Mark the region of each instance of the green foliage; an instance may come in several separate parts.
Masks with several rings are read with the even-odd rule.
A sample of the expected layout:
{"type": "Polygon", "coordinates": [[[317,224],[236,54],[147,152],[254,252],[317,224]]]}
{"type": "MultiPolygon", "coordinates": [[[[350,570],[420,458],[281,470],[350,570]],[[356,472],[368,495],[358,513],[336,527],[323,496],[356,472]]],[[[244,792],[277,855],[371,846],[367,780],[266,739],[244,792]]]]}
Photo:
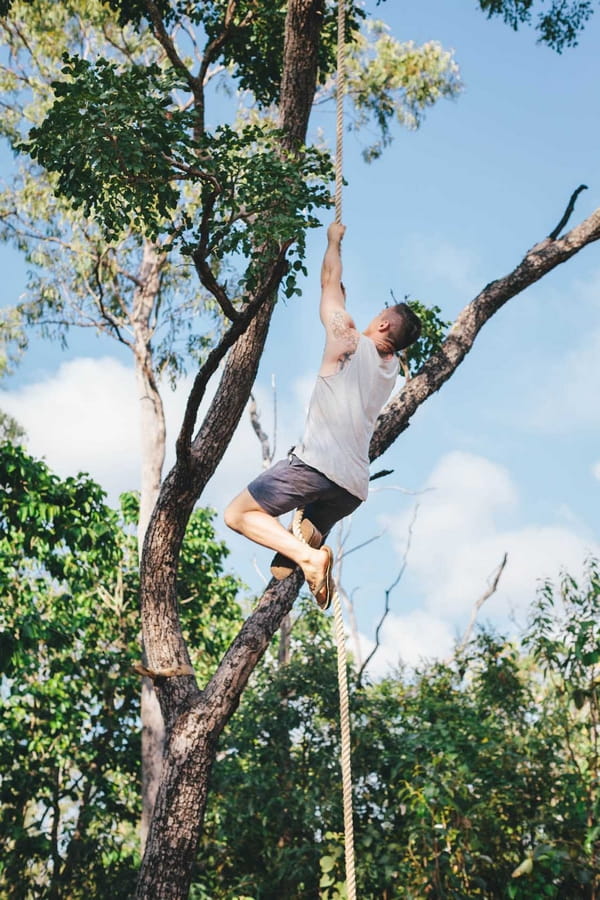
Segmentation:
{"type": "Polygon", "coordinates": [[[21,147],[49,171],[58,173],[57,190],[69,198],[76,208],[82,207],[85,216],[93,216],[102,223],[110,240],[129,227],[156,236],[160,226],[170,219],[177,205],[179,193],[171,179],[171,167],[165,155],[180,155],[185,146],[190,116],[184,112],[167,110],[171,103],[169,92],[175,85],[173,79],[165,76],[157,65],[144,66],[134,65],[120,72],[115,63],[102,58],[92,64],[80,58],[66,58],[62,72],[64,80],[52,84],[56,99],[43,124],[31,130],[28,141],[21,147]]]}
{"type": "MultiPolygon", "coordinates": [[[[600,571],[593,560],[581,585],[566,576],[559,587],[542,586],[524,640],[528,656],[499,636],[484,632],[452,664],[432,663],[414,674],[400,672],[376,684],[351,685],[356,850],[359,894],[367,900],[384,897],[537,898],[592,897],[599,878],[598,723],[600,571]]],[[[0,894],[6,898],[48,896],[118,898],[130,897],[137,859],[139,683],[130,666],[138,657],[137,566],[134,527],[138,512],[136,495],[123,496],[121,517],[106,507],[100,488],[84,476],[61,480],[19,448],[6,444],[0,447],[0,587],[3,597],[0,636],[0,705],[4,727],[0,733],[0,830],[3,835],[0,894]]],[[[290,664],[280,666],[273,650],[259,667],[222,741],[214,771],[212,793],[191,896],[196,899],[246,897],[256,900],[337,900],[344,896],[336,657],[328,619],[309,602],[293,627],[290,664]]],[[[207,678],[239,625],[235,581],[222,573],[226,548],[214,538],[209,511],[195,513],[184,542],[179,588],[182,618],[200,678],[207,678]]]]}
{"type": "MultiPolygon", "coordinates": [[[[237,132],[227,125],[217,128],[214,134],[205,136],[199,143],[200,157],[205,161],[207,182],[203,188],[204,211],[211,216],[212,236],[206,251],[208,258],[221,263],[233,256],[243,255],[249,262],[240,283],[241,290],[251,293],[258,287],[264,265],[265,248],[293,240],[289,271],[283,286],[286,297],[299,292],[296,287],[297,272],[305,272],[302,263],[305,251],[305,229],[320,225],[314,214],[316,210],[330,206],[330,197],[326,186],[332,171],[328,156],[315,148],[304,148],[300,155],[283,154],[280,147],[281,133],[263,125],[249,124],[237,132]]],[[[185,240],[185,252],[191,253],[202,239],[201,232],[193,227],[185,240]]]]}
{"type": "MultiPolygon", "coordinates": [[[[319,224],[312,211],[331,204],[326,184],[332,174],[328,156],[310,147],[299,156],[283,155],[280,148],[281,133],[256,125],[247,125],[239,133],[226,125],[195,138],[195,114],[173,106],[171,94],[177,83],[155,65],[130,67],[121,72],[116,64],[103,58],[93,63],[70,57],[63,68],[64,80],[53,83],[56,99],[42,125],[31,130],[29,140],[22,146],[47,170],[58,174],[56,188],[87,216],[95,217],[110,241],[131,228],[156,239],[160,231],[172,233],[190,254],[211,235],[204,257],[218,261],[240,254],[250,259],[241,285],[250,293],[258,288],[257,263],[264,265],[265,246],[291,241],[299,259],[304,255],[304,231],[319,224]],[[196,227],[187,212],[172,226],[180,200],[179,184],[188,180],[201,189],[202,201],[200,223],[196,227]]],[[[287,296],[295,292],[295,274],[301,266],[292,267],[284,288],[287,296]]]]}
{"type": "MultiPolygon", "coordinates": [[[[560,53],[566,47],[575,46],[579,35],[593,12],[593,0],[552,0],[550,9],[537,9],[536,29],[539,34],[539,42],[544,43],[560,53]]],[[[534,0],[479,0],[479,4],[489,19],[493,16],[502,16],[503,20],[515,30],[522,24],[530,24],[535,6],[534,0]]]]}
{"type": "MultiPolygon", "coordinates": [[[[351,685],[355,827],[358,894],[366,900],[388,897],[518,898],[591,898],[600,873],[596,851],[598,830],[597,768],[589,743],[598,726],[588,698],[579,711],[570,684],[576,652],[587,660],[598,634],[586,623],[599,621],[598,573],[595,565],[585,586],[574,592],[564,618],[544,606],[544,596],[539,597],[527,639],[530,658],[501,637],[484,631],[453,664],[432,664],[412,675],[404,672],[361,688],[351,685]],[[551,678],[544,659],[560,654],[560,664],[551,678]],[[574,741],[573,716],[583,716],[581,737],[574,741]],[[565,643],[571,647],[569,668],[565,643]],[[539,632],[540,614],[546,623],[539,632]],[[548,634],[555,649],[548,650],[548,634]]],[[[258,670],[223,743],[214,774],[214,788],[192,896],[196,900],[248,896],[258,900],[338,899],[345,896],[335,657],[328,621],[308,606],[294,626],[290,664],[280,668],[271,655],[258,670]]],[[[588,669],[583,684],[595,683],[595,673],[588,669]]]]}
{"type": "Polygon", "coordinates": [[[419,317],[421,321],[421,334],[418,340],[400,354],[401,365],[405,375],[414,375],[428,358],[438,350],[446,336],[451,323],[440,318],[441,309],[436,305],[429,307],[419,301],[404,298],[408,305],[419,317]]]}
{"type": "MultiPolygon", "coordinates": [[[[150,350],[155,375],[166,372],[172,381],[203,360],[225,325],[219,304],[197,282],[191,254],[200,251],[235,307],[250,297],[277,242],[294,242],[281,290],[287,298],[298,292],[297,277],[303,270],[305,230],[316,225],[315,212],[328,206],[331,169],[325,155],[308,147],[294,159],[282,156],[276,111],[259,108],[278,97],[285,2],[239,2],[225,31],[226,0],[200,4],[186,2],[156,3],[183,66],[189,65],[192,35],[200,55],[213,39],[224,39],[206,79],[226,63],[221,75],[230,86],[253,92],[251,123],[204,128],[204,103],[191,94],[181,66],[176,77],[166,66],[164,52],[146,22],[146,2],[16,0],[0,27],[9,53],[0,77],[3,108],[0,130],[14,149],[28,144],[40,165],[21,152],[13,181],[0,192],[0,239],[14,243],[30,266],[26,298],[18,306],[23,323],[40,329],[45,336],[66,341],[69,327],[82,324],[133,346],[132,331],[150,350]],[[135,297],[147,270],[145,254],[150,241],[162,258],[158,289],[141,337],[135,297]]],[[[447,54],[398,44],[377,25],[359,36],[363,11],[352,3],[348,6],[349,117],[359,109],[353,128],[376,122],[383,128],[382,145],[389,142],[393,117],[410,126],[418,124],[423,109],[437,96],[451,95],[457,83],[456,68],[447,54]]],[[[327,3],[323,19],[319,79],[324,85],[320,99],[333,96],[336,4],[327,3]]]]}
{"type": "Polygon", "coordinates": [[[458,67],[451,52],[445,51],[437,41],[429,41],[418,47],[412,42],[400,43],[390,35],[384,23],[376,21],[370,23],[363,33],[357,34],[347,58],[347,90],[352,99],[356,111],[350,127],[359,131],[372,121],[382,137],[362,151],[366,162],[376,159],[391,142],[390,124],[395,120],[403,127],[416,130],[422,123],[424,112],[442,98],[455,98],[462,90],[458,67]]]}
{"type": "MultiPolygon", "coordinates": [[[[283,60],[284,30],[287,4],[286,0],[269,0],[258,5],[249,0],[241,0],[236,15],[236,23],[223,47],[223,61],[230,66],[242,89],[251,91],[260,106],[265,106],[276,103],[279,98],[283,60]]],[[[323,84],[336,69],[337,39],[337,5],[327,2],[324,7],[318,58],[319,83],[323,84]]],[[[202,20],[209,40],[215,40],[222,33],[225,2],[209,4],[202,20]]],[[[352,0],[346,0],[346,43],[349,48],[358,35],[361,21],[365,18],[364,10],[352,0]]]]}
{"type": "Polygon", "coordinates": [[[5,443],[0,449],[0,588],[3,597],[0,632],[2,735],[0,739],[0,767],[2,774],[0,829],[5,838],[0,875],[0,894],[9,897],[47,897],[48,883],[68,897],[98,896],[105,888],[116,898],[129,896],[136,862],[134,835],[138,813],[136,790],[139,739],[135,727],[136,717],[135,682],[131,674],[124,633],[125,611],[134,601],[120,586],[116,575],[122,557],[116,515],[105,506],[101,488],[83,476],[62,481],[20,449],[5,443]]]}
{"type": "MultiPolygon", "coordinates": [[[[139,680],[131,666],[139,657],[139,631],[137,554],[134,530],[138,504],[135,495],[124,495],[122,519],[105,505],[103,491],[85,475],[61,480],[20,448],[6,443],[0,446],[0,590],[4,599],[0,613],[0,709],[4,726],[0,733],[0,831],[4,837],[0,865],[0,896],[8,898],[60,897],[117,900],[131,897],[138,864],[139,782],[139,680]]],[[[198,510],[192,517],[184,544],[180,586],[182,616],[199,678],[206,678],[239,628],[240,614],[235,598],[239,583],[222,572],[226,548],[214,538],[210,511],[198,510]]]]}

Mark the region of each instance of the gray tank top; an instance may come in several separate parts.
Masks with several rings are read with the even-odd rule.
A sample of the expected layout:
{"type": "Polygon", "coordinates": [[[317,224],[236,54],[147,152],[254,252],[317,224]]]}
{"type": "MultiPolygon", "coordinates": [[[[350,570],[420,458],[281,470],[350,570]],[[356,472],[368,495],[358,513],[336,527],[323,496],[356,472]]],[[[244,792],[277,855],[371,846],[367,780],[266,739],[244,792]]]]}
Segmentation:
{"type": "Polygon", "coordinates": [[[369,445],[378,415],[391,393],[398,373],[398,361],[394,356],[383,360],[371,339],[361,334],[356,351],[340,371],[328,376],[318,376],[310,402],[303,438],[293,451],[299,458],[363,501],[367,498],[369,478],[369,445]]]}

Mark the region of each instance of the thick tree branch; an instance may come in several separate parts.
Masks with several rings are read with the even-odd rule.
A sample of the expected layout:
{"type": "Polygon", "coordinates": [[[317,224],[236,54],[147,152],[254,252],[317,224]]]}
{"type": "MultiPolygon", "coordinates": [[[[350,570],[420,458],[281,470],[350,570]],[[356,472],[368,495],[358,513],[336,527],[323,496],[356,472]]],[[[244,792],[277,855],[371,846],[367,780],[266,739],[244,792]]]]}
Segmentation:
{"type": "MultiPolygon", "coordinates": [[[[385,451],[408,425],[409,419],[423,402],[440,388],[461,363],[470,349],[480,329],[506,302],[586,246],[600,238],[600,208],[558,241],[545,240],[533,247],[513,272],[503,278],[491,283],[461,312],[454,325],[450,335],[439,349],[388,406],[380,418],[371,445],[371,458],[375,459],[385,451]]],[[[281,620],[289,608],[290,596],[296,589],[292,578],[281,583],[284,587],[271,601],[276,607],[281,620]]]]}
{"type": "Polygon", "coordinates": [[[392,400],[380,415],[370,448],[370,457],[372,461],[382,454],[408,425],[411,417],[425,400],[439,389],[452,375],[470,350],[480,330],[504,304],[540,279],[589,244],[600,239],[600,208],[557,241],[547,238],[534,246],[511,273],[487,285],[479,295],[463,309],[457,318],[448,336],[439,349],[392,400]]]}
{"type": "Polygon", "coordinates": [[[263,284],[256,292],[254,297],[236,316],[235,320],[216,346],[210,353],[206,361],[197,374],[190,392],[182,425],[176,446],[178,462],[187,466],[189,461],[190,445],[200,403],[204,395],[208,382],[227,352],[248,327],[258,311],[274,293],[287,267],[285,255],[291,242],[286,242],[280,248],[263,284]]]}
{"type": "Polygon", "coordinates": [[[212,271],[203,254],[198,250],[191,255],[197,272],[201,282],[206,289],[213,295],[226,318],[235,323],[240,317],[240,313],[235,308],[231,302],[224,288],[219,284],[212,271]]]}

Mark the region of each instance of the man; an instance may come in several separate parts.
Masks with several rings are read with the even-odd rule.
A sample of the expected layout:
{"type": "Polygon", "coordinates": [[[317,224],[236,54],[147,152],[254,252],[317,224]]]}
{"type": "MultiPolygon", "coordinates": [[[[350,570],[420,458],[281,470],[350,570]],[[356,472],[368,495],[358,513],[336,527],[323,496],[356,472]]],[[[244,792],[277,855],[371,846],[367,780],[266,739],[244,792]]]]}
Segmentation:
{"type": "Polygon", "coordinates": [[[342,283],[341,243],[346,227],[335,222],[327,229],[328,244],[321,270],[320,317],[326,332],[325,350],[310,404],[302,441],[288,456],[255,479],[225,510],[224,518],[228,526],[257,543],[278,551],[271,568],[276,577],[286,577],[296,565],[301,567],[310,589],[322,610],[329,608],[333,586],[331,574],[333,559],[331,548],[319,545],[335,523],[355,510],[367,498],[369,477],[369,445],[378,414],[392,392],[399,368],[396,353],[416,340],[420,334],[420,320],[405,303],[379,312],[361,335],[345,307],[345,291],[342,283]],[[279,523],[279,515],[304,507],[303,542],[279,523]]]}

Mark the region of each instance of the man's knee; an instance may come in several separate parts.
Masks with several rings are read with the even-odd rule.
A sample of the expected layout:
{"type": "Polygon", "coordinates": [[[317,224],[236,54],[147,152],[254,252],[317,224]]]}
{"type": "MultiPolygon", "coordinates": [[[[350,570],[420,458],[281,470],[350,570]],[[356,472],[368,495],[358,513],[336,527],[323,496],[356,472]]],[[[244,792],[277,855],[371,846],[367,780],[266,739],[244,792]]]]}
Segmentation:
{"type": "Polygon", "coordinates": [[[223,515],[225,523],[229,528],[239,533],[241,529],[241,522],[242,516],[236,497],[226,508],[223,515]]]}
{"type": "Polygon", "coordinates": [[[252,512],[257,505],[248,490],[244,490],[230,502],[224,511],[224,520],[226,525],[233,530],[239,533],[244,533],[244,522],[247,513],[252,512]]]}

